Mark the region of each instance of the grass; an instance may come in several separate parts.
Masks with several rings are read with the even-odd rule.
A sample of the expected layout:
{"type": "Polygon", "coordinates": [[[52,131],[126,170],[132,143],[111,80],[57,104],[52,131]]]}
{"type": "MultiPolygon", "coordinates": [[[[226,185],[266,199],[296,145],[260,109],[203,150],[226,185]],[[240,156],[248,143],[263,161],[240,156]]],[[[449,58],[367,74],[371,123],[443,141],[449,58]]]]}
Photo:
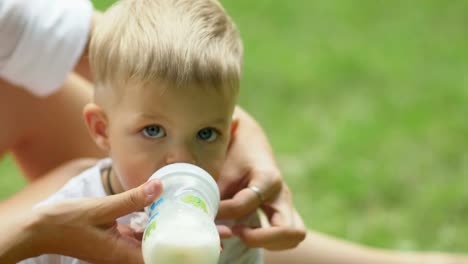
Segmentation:
{"type": "MultiPolygon", "coordinates": [[[[437,0],[392,1],[374,0],[349,1],[325,0],[308,1],[224,0],[223,4],[239,26],[245,45],[245,65],[240,104],[256,117],[269,135],[285,177],[294,192],[294,199],[309,228],[369,245],[406,250],[440,250],[465,252],[468,247],[468,190],[468,76],[468,37],[466,33],[468,2],[460,0],[447,1],[437,0]]],[[[4,197],[23,185],[10,157],[0,163],[0,174],[12,176],[0,178],[4,187],[0,193],[4,197]]],[[[97,8],[106,7],[111,1],[95,1],[97,8]]]]}

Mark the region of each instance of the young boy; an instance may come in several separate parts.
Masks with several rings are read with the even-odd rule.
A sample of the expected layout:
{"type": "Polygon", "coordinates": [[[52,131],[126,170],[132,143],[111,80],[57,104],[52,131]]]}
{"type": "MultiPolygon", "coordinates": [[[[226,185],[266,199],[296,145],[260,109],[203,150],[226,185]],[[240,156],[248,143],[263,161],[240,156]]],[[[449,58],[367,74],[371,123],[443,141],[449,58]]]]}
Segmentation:
{"type": "MultiPolygon", "coordinates": [[[[143,183],[158,169],[167,164],[178,162],[192,163],[205,169],[216,179],[224,161],[231,135],[235,131],[236,121],[232,117],[238,93],[242,61],[242,44],[234,24],[217,0],[124,0],[117,3],[105,13],[93,36],[90,49],[90,61],[96,82],[94,102],[84,108],[84,117],[91,135],[98,146],[109,153],[109,158],[71,180],[59,191],[41,204],[47,204],[61,200],[82,197],[100,197],[117,193],[136,187],[143,183]]],[[[259,249],[249,249],[236,238],[225,242],[220,263],[263,263],[259,249]]],[[[76,263],[80,260],[64,256],[44,255],[37,258],[29,259],[24,263],[76,263]]],[[[128,223],[132,215],[119,219],[123,223],[128,223]]]]}

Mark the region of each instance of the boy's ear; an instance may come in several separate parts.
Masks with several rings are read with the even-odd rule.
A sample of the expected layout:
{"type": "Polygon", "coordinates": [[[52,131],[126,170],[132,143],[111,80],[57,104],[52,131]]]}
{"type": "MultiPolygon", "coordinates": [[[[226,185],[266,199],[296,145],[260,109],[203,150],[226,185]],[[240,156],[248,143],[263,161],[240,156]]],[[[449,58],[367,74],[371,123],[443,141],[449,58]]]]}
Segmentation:
{"type": "Polygon", "coordinates": [[[230,131],[231,135],[231,141],[233,137],[234,137],[238,127],[239,123],[239,118],[237,117],[233,117],[233,118],[231,122],[231,127],[230,131]]]}
{"type": "Polygon", "coordinates": [[[108,132],[108,120],[106,115],[102,108],[95,104],[91,103],[85,106],[83,111],[83,115],[89,132],[91,136],[99,147],[105,151],[109,151],[110,147],[108,135],[107,130],[108,132]]]}

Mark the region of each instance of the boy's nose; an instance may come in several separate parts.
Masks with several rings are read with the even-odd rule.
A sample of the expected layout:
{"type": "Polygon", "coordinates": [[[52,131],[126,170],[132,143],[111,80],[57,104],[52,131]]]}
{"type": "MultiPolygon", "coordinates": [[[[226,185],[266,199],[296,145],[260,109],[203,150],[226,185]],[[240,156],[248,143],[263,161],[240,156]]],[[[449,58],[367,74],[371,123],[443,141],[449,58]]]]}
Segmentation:
{"type": "Polygon", "coordinates": [[[167,156],[166,157],[166,164],[179,163],[183,162],[184,163],[188,163],[196,165],[196,160],[194,156],[191,151],[187,148],[182,147],[180,148],[174,149],[173,151],[169,152],[167,156]]]}

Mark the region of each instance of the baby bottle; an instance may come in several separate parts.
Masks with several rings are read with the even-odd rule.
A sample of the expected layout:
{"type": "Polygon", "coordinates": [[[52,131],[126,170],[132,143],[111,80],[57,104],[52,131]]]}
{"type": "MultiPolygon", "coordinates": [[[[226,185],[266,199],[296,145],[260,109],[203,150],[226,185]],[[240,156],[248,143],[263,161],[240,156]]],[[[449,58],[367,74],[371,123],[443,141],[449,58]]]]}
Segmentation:
{"type": "Polygon", "coordinates": [[[197,166],[185,163],[174,163],[161,168],[152,175],[149,179],[159,179],[163,185],[163,192],[160,198],[151,204],[148,211],[150,219],[145,229],[142,242],[143,257],[146,264],[214,264],[218,262],[220,251],[220,239],[214,221],[219,206],[220,196],[218,188],[213,178],[205,171],[197,166]]]}

